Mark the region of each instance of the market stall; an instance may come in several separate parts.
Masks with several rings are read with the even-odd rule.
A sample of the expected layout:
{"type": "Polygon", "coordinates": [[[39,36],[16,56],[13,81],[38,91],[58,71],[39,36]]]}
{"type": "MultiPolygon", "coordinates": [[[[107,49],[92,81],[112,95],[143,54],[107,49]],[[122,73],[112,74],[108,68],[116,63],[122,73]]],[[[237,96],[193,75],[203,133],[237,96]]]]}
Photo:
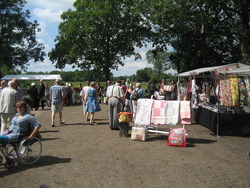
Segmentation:
{"type": "Polygon", "coordinates": [[[189,77],[186,92],[182,93],[180,88],[180,94],[187,96],[178,98],[191,101],[194,112],[194,120],[199,124],[208,128],[218,135],[250,135],[250,115],[248,110],[250,101],[249,78],[250,67],[246,65],[238,63],[234,63],[234,64],[212,67],[201,68],[179,74],[178,77],[189,77]]]}

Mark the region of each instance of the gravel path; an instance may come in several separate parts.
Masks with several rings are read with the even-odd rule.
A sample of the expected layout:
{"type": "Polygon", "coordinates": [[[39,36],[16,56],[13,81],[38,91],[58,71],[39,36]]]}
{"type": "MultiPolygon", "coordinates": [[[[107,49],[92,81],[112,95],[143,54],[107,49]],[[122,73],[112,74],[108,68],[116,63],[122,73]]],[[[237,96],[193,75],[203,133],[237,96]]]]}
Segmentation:
{"type": "MultiPolygon", "coordinates": [[[[160,134],[150,134],[149,140],[145,142],[135,141],[131,141],[129,137],[119,137],[119,131],[110,130],[108,126],[108,115],[107,105],[101,104],[102,110],[103,111],[96,113],[96,124],[92,126],[86,123],[83,117],[81,106],[64,107],[63,112],[63,116],[66,124],[62,126],[61,125],[54,128],[50,127],[50,109],[32,111],[43,126],[41,130],[43,149],[42,157],[38,162],[30,166],[16,165],[13,169],[9,170],[5,169],[4,165],[0,164],[0,183],[1,187],[10,188],[37,188],[44,184],[49,188],[69,188],[73,187],[94,188],[173,188],[192,188],[196,187],[201,188],[215,187],[250,188],[250,157],[246,155],[250,150],[250,137],[235,137],[227,136],[218,138],[209,130],[199,125],[193,125],[187,126],[187,147],[183,148],[167,146],[167,136],[160,134]]],[[[163,131],[167,126],[162,127],[163,131]]]]}

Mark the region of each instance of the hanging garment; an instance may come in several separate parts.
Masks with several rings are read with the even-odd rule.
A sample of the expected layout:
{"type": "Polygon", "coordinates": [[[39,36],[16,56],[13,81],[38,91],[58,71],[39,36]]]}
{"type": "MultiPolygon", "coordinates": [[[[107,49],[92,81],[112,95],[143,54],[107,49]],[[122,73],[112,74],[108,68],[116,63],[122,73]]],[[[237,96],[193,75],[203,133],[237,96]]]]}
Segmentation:
{"type": "Polygon", "coordinates": [[[230,80],[227,78],[223,78],[225,79],[221,79],[220,82],[220,91],[219,89],[220,100],[221,106],[225,106],[229,107],[232,106],[232,97],[230,87],[230,80]]]}
{"type": "Polygon", "coordinates": [[[249,80],[250,77],[249,76],[245,76],[244,78],[245,86],[246,84],[246,89],[248,93],[248,96],[250,96],[250,78],[249,80]]]}
{"type": "Polygon", "coordinates": [[[179,123],[184,125],[187,124],[191,124],[192,122],[192,112],[191,105],[190,101],[181,101],[180,104],[180,119],[179,117],[180,122],[179,123]]]}
{"type": "Polygon", "coordinates": [[[165,100],[154,100],[152,105],[152,109],[151,124],[156,125],[164,125],[165,123],[165,109],[167,101],[165,100]]]}
{"type": "Polygon", "coordinates": [[[179,111],[180,101],[168,101],[166,102],[165,115],[165,124],[170,125],[177,125],[179,121],[179,111]]]}
{"type": "Polygon", "coordinates": [[[198,93],[197,95],[198,86],[196,85],[196,81],[194,78],[192,81],[192,106],[195,107],[195,106],[198,102],[198,93]]]}
{"type": "Polygon", "coordinates": [[[244,77],[239,77],[238,80],[239,87],[240,103],[241,106],[247,106],[248,104],[248,93],[246,87],[245,80],[244,82],[244,77]]]}
{"type": "Polygon", "coordinates": [[[137,104],[137,108],[135,121],[135,125],[141,127],[145,126],[149,126],[151,121],[151,117],[152,105],[154,100],[152,99],[147,99],[141,98],[143,99],[138,99],[137,104]]]}
{"type": "Polygon", "coordinates": [[[230,79],[230,88],[232,96],[232,106],[239,106],[239,91],[238,84],[238,80],[237,76],[231,76],[230,79]]]}

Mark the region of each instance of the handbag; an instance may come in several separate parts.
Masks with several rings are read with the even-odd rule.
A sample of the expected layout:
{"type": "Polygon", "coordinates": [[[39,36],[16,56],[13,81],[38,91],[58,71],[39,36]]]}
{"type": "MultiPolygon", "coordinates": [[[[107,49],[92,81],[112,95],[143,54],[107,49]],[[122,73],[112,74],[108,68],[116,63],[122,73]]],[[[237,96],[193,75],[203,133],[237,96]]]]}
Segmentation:
{"type": "Polygon", "coordinates": [[[132,127],[131,138],[131,140],[144,141],[146,141],[147,137],[147,133],[148,133],[147,129],[142,127],[132,127]]]}

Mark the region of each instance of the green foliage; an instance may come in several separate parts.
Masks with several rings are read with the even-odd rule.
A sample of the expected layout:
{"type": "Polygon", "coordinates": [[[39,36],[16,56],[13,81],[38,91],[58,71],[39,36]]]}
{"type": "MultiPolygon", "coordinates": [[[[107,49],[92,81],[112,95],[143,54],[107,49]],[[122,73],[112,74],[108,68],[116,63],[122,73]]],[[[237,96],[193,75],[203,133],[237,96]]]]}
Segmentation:
{"type": "Polygon", "coordinates": [[[217,1],[213,0],[207,1],[185,0],[174,1],[170,0],[144,1],[136,0],[137,10],[142,13],[146,19],[150,20],[153,25],[154,34],[151,39],[158,48],[167,49],[169,45],[174,49],[170,59],[173,68],[180,72],[201,67],[218,65],[237,62],[241,59],[249,56],[249,41],[250,37],[249,24],[249,7],[250,1],[240,1],[236,0],[222,1],[217,1]]]}
{"type": "Polygon", "coordinates": [[[118,69],[119,64],[123,66],[122,58],[129,57],[134,55],[136,59],[140,58],[140,54],[135,52],[134,46],[142,47],[146,36],[149,32],[144,26],[146,21],[137,13],[132,10],[133,0],[111,0],[101,1],[97,0],[89,1],[76,0],[74,4],[75,10],[69,10],[63,13],[61,17],[63,21],[59,26],[59,34],[56,38],[56,44],[54,49],[49,53],[50,59],[55,65],[58,68],[64,68],[66,64],[70,64],[73,67],[78,67],[83,70],[92,70],[97,74],[103,73],[106,80],[110,79],[110,70],[118,69]]]}
{"type": "Polygon", "coordinates": [[[14,70],[9,68],[5,65],[2,65],[0,68],[0,78],[1,78],[6,75],[9,74],[15,74],[15,71],[14,70]]]}
{"type": "Polygon", "coordinates": [[[42,50],[44,49],[43,44],[36,42],[36,31],[38,28],[38,24],[36,20],[34,23],[28,21],[30,14],[29,10],[23,11],[24,4],[27,2],[24,0],[1,0],[0,3],[0,61],[0,65],[4,65],[10,69],[17,70],[25,70],[27,64],[29,60],[33,59],[35,62],[39,61],[43,61],[45,54],[42,50]]]}
{"type": "Polygon", "coordinates": [[[153,69],[154,76],[151,76],[151,79],[154,79],[159,80],[160,76],[162,75],[164,71],[170,68],[169,63],[169,57],[170,53],[165,51],[163,51],[160,49],[156,49],[152,50],[149,50],[146,54],[146,59],[147,59],[149,64],[153,64],[154,68],[153,69]]]}

